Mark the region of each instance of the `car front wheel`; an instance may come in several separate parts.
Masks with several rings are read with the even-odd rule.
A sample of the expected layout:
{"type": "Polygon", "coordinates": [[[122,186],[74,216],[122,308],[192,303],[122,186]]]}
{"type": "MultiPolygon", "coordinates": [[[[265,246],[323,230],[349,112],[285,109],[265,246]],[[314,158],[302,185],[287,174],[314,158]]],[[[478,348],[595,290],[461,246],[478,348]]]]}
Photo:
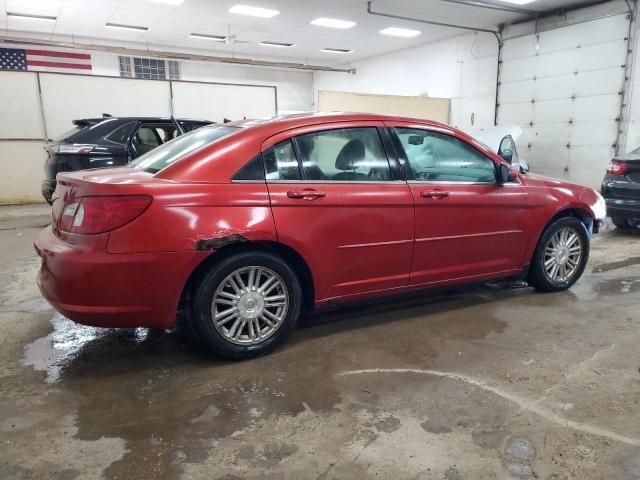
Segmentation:
{"type": "Polygon", "coordinates": [[[585,226],[579,219],[572,217],[565,217],[557,220],[547,227],[540,239],[533,258],[527,280],[529,284],[542,291],[558,291],[570,288],[581,276],[584,271],[588,260],[590,243],[589,235],[585,226]]]}
{"type": "Polygon", "coordinates": [[[302,292],[296,273],[280,257],[264,252],[244,252],[229,257],[214,266],[202,279],[196,288],[188,321],[192,323],[192,331],[200,344],[213,353],[229,359],[242,359],[251,358],[267,353],[284,341],[298,320],[302,305],[302,292]]]}

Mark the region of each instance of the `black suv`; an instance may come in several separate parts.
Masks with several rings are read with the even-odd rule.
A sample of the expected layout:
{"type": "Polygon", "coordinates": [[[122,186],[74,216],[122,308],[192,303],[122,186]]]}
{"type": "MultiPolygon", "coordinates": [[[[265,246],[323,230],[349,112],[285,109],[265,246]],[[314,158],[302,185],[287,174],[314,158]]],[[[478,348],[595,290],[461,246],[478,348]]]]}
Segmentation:
{"type": "Polygon", "coordinates": [[[615,157],[608,166],[601,188],[601,192],[606,201],[608,214],[617,227],[623,229],[640,229],[640,147],[628,154],[615,157]]]}
{"type": "Polygon", "coordinates": [[[73,120],[74,128],[46,144],[45,148],[48,154],[45,166],[45,178],[42,185],[42,195],[49,204],[56,185],[56,173],[61,172],[124,165],[137,157],[182,134],[214,122],[182,119],[149,117],[112,117],[106,114],[101,118],[73,120]]]}

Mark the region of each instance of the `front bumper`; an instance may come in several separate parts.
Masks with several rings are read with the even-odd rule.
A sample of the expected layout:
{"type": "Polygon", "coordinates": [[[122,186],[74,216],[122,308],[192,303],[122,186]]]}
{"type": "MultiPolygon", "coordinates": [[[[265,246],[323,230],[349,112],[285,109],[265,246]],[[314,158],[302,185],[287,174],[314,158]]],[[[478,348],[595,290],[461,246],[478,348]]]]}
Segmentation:
{"type": "Polygon", "coordinates": [[[106,253],[107,234],[91,236],[83,236],[65,241],[57,237],[49,226],[38,235],[34,246],[43,263],[36,279],[42,294],[57,311],[77,323],[102,327],[135,327],[168,328],[174,326],[178,304],[188,277],[209,252],[180,252],[113,254],[106,253]]]}
{"type": "Polygon", "coordinates": [[[612,217],[627,218],[640,218],[640,199],[626,198],[605,198],[608,216],[612,217]]]}

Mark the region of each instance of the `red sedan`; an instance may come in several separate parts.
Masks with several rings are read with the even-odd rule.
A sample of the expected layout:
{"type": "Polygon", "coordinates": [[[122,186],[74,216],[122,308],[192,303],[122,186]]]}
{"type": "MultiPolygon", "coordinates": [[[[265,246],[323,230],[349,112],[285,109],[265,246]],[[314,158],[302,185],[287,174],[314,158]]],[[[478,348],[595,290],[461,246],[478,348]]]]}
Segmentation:
{"type": "Polygon", "coordinates": [[[58,174],[53,206],[53,225],[42,232],[34,243],[43,263],[37,280],[44,297],[62,314],[79,323],[98,326],[167,328],[175,325],[178,308],[185,311],[186,326],[201,345],[227,358],[246,358],[265,353],[284,340],[305,309],[429,287],[509,277],[521,277],[541,291],[567,290],[582,275],[588,258],[590,237],[605,214],[604,200],[593,189],[514,170],[487,147],[456,129],[431,121],[363,114],[307,114],[205,127],[166,143],[126,167],[58,174]]]}

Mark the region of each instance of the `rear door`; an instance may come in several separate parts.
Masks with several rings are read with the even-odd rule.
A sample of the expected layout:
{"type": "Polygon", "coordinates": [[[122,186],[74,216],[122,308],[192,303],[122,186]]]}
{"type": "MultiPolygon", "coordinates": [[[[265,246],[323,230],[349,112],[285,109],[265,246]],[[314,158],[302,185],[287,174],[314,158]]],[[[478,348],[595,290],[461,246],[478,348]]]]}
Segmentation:
{"type": "Polygon", "coordinates": [[[302,254],[314,273],[316,299],[320,301],[335,297],[357,295],[367,292],[399,288],[408,284],[413,246],[413,199],[408,186],[398,175],[397,161],[389,158],[383,145],[385,132],[381,122],[341,122],[301,128],[272,137],[262,146],[267,175],[267,182],[279,241],[292,247],[302,254]]]}
{"type": "Polygon", "coordinates": [[[527,213],[529,202],[526,187],[517,182],[499,185],[496,179],[496,165],[493,160],[472,145],[446,132],[400,122],[390,122],[391,132],[395,137],[404,159],[408,182],[416,204],[415,215],[415,248],[411,273],[411,284],[427,284],[505,274],[520,268],[527,244],[527,213]]]}

